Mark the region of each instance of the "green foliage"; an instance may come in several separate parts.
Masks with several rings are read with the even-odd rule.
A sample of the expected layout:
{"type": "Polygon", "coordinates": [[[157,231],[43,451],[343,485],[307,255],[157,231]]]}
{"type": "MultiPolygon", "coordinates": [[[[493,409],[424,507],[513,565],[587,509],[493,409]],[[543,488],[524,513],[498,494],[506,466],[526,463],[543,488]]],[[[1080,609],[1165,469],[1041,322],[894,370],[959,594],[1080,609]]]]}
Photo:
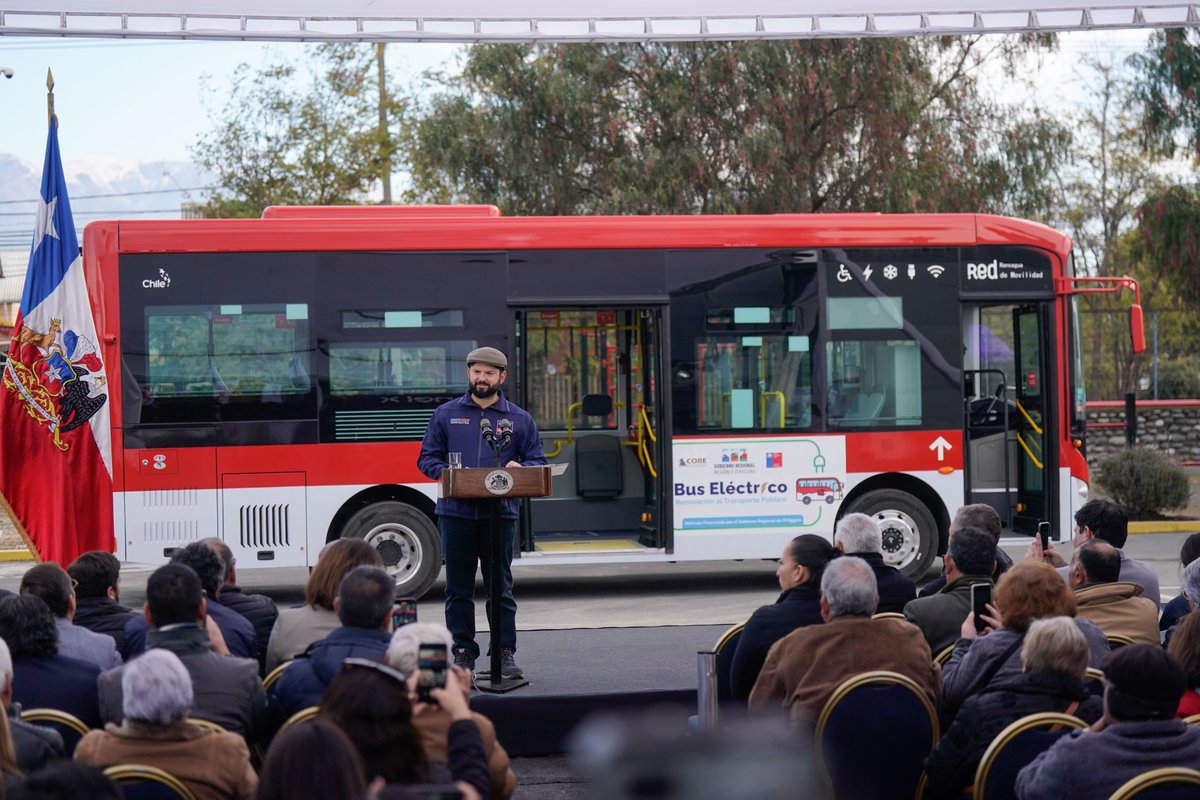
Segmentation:
{"type": "Polygon", "coordinates": [[[1187,505],[1189,498],[1189,488],[1186,474],[1182,467],[1156,451],[1144,448],[1130,448],[1101,461],[1096,472],[1096,480],[1114,500],[1134,519],[1158,516],[1165,510],[1181,508],[1187,505]]]}
{"type": "MultiPolygon", "coordinates": [[[[215,100],[223,100],[212,130],[202,136],[192,149],[197,161],[216,175],[222,190],[215,194],[205,210],[210,217],[258,217],[267,205],[321,205],[359,202],[376,182],[395,147],[393,134],[380,130],[378,121],[380,98],[374,77],[375,51],[371,46],[351,44],[327,44],[314,47],[314,70],[306,75],[285,62],[254,71],[246,64],[238,66],[229,95],[215,100]]],[[[387,118],[396,118],[403,106],[387,91],[382,101],[387,118]]]]}
{"type": "Polygon", "coordinates": [[[1158,398],[1163,399],[1193,399],[1200,398],[1200,355],[1190,355],[1184,357],[1169,359],[1160,359],[1158,371],[1158,398]]]}
{"type": "Polygon", "coordinates": [[[1050,204],[1044,188],[1047,165],[1064,156],[1068,132],[1053,120],[1036,117],[1014,118],[1012,112],[980,97],[974,78],[983,63],[995,63],[1035,44],[1007,37],[988,50],[979,38],[922,38],[537,46],[499,45],[472,47],[460,76],[440,76],[441,91],[414,114],[406,149],[411,166],[413,202],[493,202],[510,214],[751,213],[843,211],[1005,211],[1032,213],[1050,204]]]}
{"type": "Polygon", "coordinates": [[[1159,275],[1167,277],[1187,301],[1193,304],[1200,300],[1200,191],[1197,186],[1169,185],[1149,195],[1139,209],[1139,237],[1136,251],[1139,257],[1156,266],[1159,275]]]}
{"type": "Polygon", "coordinates": [[[1200,97],[1196,94],[1200,88],[1200,33],[1194,28],[1158,30],[1152,33],[1146,51],[1130,58],[1139,75],[1135,96],[1141,108],[1145,123],[1143,141],[1146,148],[1160,153],[1173,154],[1180,143],[1186,141],[1194,152],[1200,152],[1200,97]]]}

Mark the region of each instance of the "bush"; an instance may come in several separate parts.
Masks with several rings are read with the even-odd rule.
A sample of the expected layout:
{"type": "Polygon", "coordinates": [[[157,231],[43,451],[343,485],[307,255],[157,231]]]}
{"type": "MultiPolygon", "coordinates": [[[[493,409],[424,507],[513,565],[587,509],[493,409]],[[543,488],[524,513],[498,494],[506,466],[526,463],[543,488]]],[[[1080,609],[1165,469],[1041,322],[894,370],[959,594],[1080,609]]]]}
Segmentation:
{"type": "Polygon", "coordinates": [[[1132,519],[1155,517],[1165,510],[1182,508],[1189,502],[1189,487],[1186,473],[1180,465],[1156,451],[1145,448],[1131,448],[1105,459],[1098,465],[1096,479],[1113,500],[1122,506],[1132,519]]]}

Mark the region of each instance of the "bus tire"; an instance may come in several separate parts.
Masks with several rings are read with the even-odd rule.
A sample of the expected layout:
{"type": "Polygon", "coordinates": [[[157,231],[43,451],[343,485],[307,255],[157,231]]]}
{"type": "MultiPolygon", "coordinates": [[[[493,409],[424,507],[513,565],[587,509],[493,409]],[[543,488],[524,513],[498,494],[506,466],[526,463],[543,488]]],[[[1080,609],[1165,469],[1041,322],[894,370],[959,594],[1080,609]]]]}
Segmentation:
{"type": "Polygon", "coordinates": [[[855,499],[844,512],[849,513],[863,513],[871,517],[881,526],[884,562],[896,568],[915,581],[922,579],[937,555],[938,529],[934,516],[922,502],[908,492],[892,489],[881,489],[868,492],[855,499]]]}
{"type": "Polygon", "coordinates": [[[386,570],[396,581],[397,595],[419,598],[431,588],[439,573],[442,561],[442,550],[439,532],[431,520],[416,508],[405,503],[390,500],[376,502],[361,508],[348,519],[341,531],[341,538],[359,538],[371,545],[381,556],[386,570]]]}

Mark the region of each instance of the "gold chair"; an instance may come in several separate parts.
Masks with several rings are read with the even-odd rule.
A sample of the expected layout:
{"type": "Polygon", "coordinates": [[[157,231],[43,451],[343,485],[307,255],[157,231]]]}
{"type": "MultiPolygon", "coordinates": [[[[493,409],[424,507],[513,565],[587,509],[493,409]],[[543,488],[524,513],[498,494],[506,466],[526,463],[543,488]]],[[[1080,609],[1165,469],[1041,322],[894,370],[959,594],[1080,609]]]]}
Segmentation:
{"type": "Polygon", "coordinates": [[[274,684],[279,680],[286,668],[292,664],[294,660],[289,660],[280,664],[268,673],[263,682],[264,691],[269,691],[274,684]]]}
{"type": "Polygon", "coordinates": [[[939,665],[944,665],[949,661],[950,657],[954,651],[956,645],[952,644],[944,648],[934,656],[933,661],[939,665]]]}
{"type": "Polygon", "coordinates": [[[1194,725],[1200,725],[1200,714],[1196,714],[1183,718],[1182,720],[1184,723],[1194,725]]]}
{"type": "Polygon", "coordinates": [[[218,723],[209,720],[192,717],[188,717],[186,722],[211,731],[221,733],[228,732],[228,729],[218,723]]]}
{"type": "Polygon", "coordinates": [[[310,706],[298,711],[286,720],[281,726],[278,733],[281,734],[292,726],[313,720],[319,712],[319,706],[310,706]]]}
{"type": "Polygon", "coordinates": [[[871,619],[894,619],[904,621],[908,620],[907,619],[904,614],[897,612],[881,612],[873,615],[871,619]]]}
{"type": "Polygon", "coordinates": [[[22,710],[19,717],[21,721],[46,726],[58,732],[63,739],[67,757],[71,757],[80,739],[90,731],[89,727],[82,720],[67,712],[52,708],[32,708],[22,710]]]}
{"type": "MultiPolygon", "coordinates": [[[[1200,787],[1200,771],[1181,767],[1167,767],[1151,770],[1135,777],[1118,788],[1108,800],[1133,800],[1149,789],[1183,789],[1187,787],[1200,787]]],[[[1192,792],[1200,794],[1200,789],[1192,789],[1186,795],[1182,794],[1178,796],[1195,796],[1192,792]]]]}
{"type": "Polygon", "coordinates": [[[1092,667],[1087,667],[1083,681],[1084,685],[1091,696],[1103,697],[1104,691],[1104,674],[1100,669],[1092,667]]]}
{"type": "Polygon", "coordinates": [[[1012,789],[1018,772],[1055,741],[1070,729],[1081,729],[1087,727],[1083,721],[1067,714],[1052,712],[1042,712],[1021,718],[1003,729],[993,740],[984,753],[977,769],[973,786],[973,800],[984,800],[987,788],[1012,796],[1012,789]]]}
{"type": "Polygon", "coordinates": [[[1111,649],[1116,649],[1123,646],[1129,645],[1134,643],[1133,639],[1127,636],[1118,634],[1108,634],[1106,637],[1111,649]]]}
{"type": "Polygon", "coordinates": [[[163,790],[172,792],[178,800],[196,800],[194,794],[177,778],[164,770],[152,766],[137,764],[118,764],[104,769],[104,774],[120,786],[134,786],[148,784],[152,784],[160,790],[153,796],[164,797],[163,790]]]}
{"type": "Polygon", "coordinates": [[[923,776],[923,761],[940,736],[937,712],[922,688],[908,676],[888,671],[874,671],[857,675],[842,683],[833,693],[817,719],[814,736],[818,767],[832,796],[914,796],[923,776]],[[873,764],[872,770],[862,770],[862,763],[873,764]]]}
{"type": "Polygon", "coordinates": [[[738,623],[725,630],[715,644],[713,650],[716,655],[716,667],[718,687],[718,701],[723,702],[728,702],[732,700],[732,684],[731,679],[733,658],[746,623],[738,623]]]}

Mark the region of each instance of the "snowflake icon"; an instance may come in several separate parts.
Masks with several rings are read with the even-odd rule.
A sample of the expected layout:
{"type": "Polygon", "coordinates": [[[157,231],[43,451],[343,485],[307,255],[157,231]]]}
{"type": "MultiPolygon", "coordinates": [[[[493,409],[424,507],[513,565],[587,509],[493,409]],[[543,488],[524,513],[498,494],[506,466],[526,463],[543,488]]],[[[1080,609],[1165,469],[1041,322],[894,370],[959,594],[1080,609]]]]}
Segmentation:
{"type": "Polygon", "coordinates": [[[888,264],[890,265],[885,266],[883,270],[884,277],[889,280],[892,280],[896,278],[898,273],[897,269],[894,265],[888,264]]]}

